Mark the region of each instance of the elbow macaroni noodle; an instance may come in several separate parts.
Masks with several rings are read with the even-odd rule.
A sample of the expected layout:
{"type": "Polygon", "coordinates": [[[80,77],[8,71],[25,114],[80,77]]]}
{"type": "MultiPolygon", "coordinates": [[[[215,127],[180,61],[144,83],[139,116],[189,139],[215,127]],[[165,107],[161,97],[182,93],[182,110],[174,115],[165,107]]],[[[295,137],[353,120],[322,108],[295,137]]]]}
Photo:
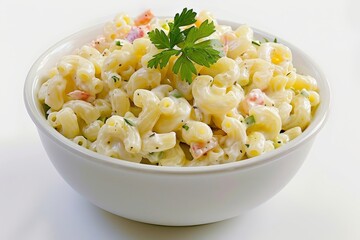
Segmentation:
{"type": "Polygon", "coordinates": [[[110,22],[105,25],[103,35],[75,51],[73,55],[64,56],[54,68],[50,69],[38,92],[38,99],[44,107],[49,124],[64,136],[80,146],[111,157],[138,163],[167,166],[204,166],[239,161],[258,156],[282,146],[300,135],[310,123],[314,113],[321,100],[318,92],[317,83],[313,77],[299,74],[293,66],[291,49],[276,41],[262,43],[255,39],[252,28],[243,25],[233,30],[230,26],[219,25],[209,12],[200,12],[194,25],[199,26],[206,20],[213,21],[217,31],[210,36],[219,40],[223,45],[224,56],[208,68],[195,64],[199,76],[194,76],[191,84],[181,80],[179,76],[171,70],[178,56],[171,57],[168,64],[163,68],[148,68],[147,63],[153,56],[161,51],[152,44],[147,34],[150,30],[159,29],[168,32],[170,19],[133,19],[125,14],[119,14],[110,22]]]}

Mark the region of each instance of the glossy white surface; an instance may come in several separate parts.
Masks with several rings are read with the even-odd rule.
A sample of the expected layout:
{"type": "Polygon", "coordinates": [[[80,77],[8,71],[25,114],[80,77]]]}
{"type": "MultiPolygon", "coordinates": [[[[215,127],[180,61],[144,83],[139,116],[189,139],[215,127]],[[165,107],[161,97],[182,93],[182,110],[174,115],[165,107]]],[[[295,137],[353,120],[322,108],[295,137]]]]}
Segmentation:
{"type": "MultiPolygon", "coordinates": [[[[283,1],[283,12],[276,14],[280,9],[274,3],[258,1],[240,6],[221,10],[216,3],[207,4],[207,8],[217,13],[217,17],[235,21],[239,19],[253,26],[273,33],[293,43],[312,56],[319,64],[332,84],[334,98],[332,114],[326,126],[315,141],[315,145],[301,170],[285,189],[267,203],[245,215],[231,220],[209,225],[187,228],[167,228],[142,224],[116,217],[94,207],[67,186],[54,169],[44,153],[35,129],[24,109],[22,99],[22,87],[25,76],[31,65],[40,54],[56,41],[84,27],[94,24],[104,16],[112,16],[116,8],[135,14],[144,9],[139,3],[127,6],[117,6],[111,2],[104,6],[84,11],[79,15],[82,2],[70,2],[65,1],[60,5],[37,1],[28,2],[0,2],[0,24],[5,33],[1,41],[4,45],[4,57],[0,59],[3,85],[0,92],[2,114],[0,144],[1,157],[0,164],[0,213],[0,239],[72,239],[77,238],[96,239],[100,237],[112,239],[148,239],[150,235],[157,239],[181,239],[185,238],[208,239],[237,239],[241,237],[248,239],[359,239],[360,197],[358,170],[360,166],[356,149],[360,129],[356,127],[357,115],[353,111],[359,85],[357,74],[359,67],[357,56],[359,52],[359,17],[356,17],[356,8],[351,1],[337,2],[303,2],[293,5],[283,1]],[[238,14],[240,7],[250,9],[242,14],[238,14]],[[34,6],[41,3],[48,12],[34,6]],[[20,29],[27,37],[19,36],[20,29]]],[[[160,15],[169,15],[182,8],[186,3],[168,3],[160,1],[153,1],[159,3],[152,8],[160,15]]],[[[203,5],[197,3],[190,4],[197,9],[202,9],[203,5]]],[[[236,6],[236,1],[222,1],[231,4],[236,6]]]]}

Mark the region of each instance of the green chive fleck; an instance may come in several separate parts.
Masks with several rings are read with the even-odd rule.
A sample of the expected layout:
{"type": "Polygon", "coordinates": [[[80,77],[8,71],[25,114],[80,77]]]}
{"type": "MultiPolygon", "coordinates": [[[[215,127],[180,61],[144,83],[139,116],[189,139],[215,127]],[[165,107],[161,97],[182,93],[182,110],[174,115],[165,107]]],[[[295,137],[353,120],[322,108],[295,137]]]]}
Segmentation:
{"type": "Polygon", "coordinates": [[[250,145],[249,144],[245,144],[245,145],[248,149],[250,145]]]}
{"type": "Polygon", "coordinates": [[[148,137],[151,138],[149,137],[154,137],[155,135],[155,133],[153,133],[148,137]]]}
{"type": "Polygon", "coordinates": [[[121,42],[119,41],[117,41],[115,42],[116,46],[122,46],[121,42]]]}
{"type": "Polygon", "coordinates": [[[134,123],[129,120],[125,118],[124,119],[124,120],[128,125],[133,126],[134,126],[134,123]]]}
{"type": "Polygon", "coordinates": [[[162,151],[160,152],[149,152],[149,158],[150,156],[152,160],[157,161],[158,161],[163,158],[164,152],[162,151]]]}
{"type": "Polygon", "coordinates": [[[102,116],[97,119],[105,123],[108,118],[109,117],[102,116]]]}
{"type": "Polygon", "coordinates": [[[291,90],[296,94],[298,93],[298,90],[297,90],[293,87],[288,88],[291,90]]]}
{"type": "Polygon", "coordinates": [[[309,97],[309,92],[307,90],[303,89],[302,89],[300,93],[302,95],[307,98],[309,97]]]}
{"type": "Polygon", "coordinates": [[[182,96],[180,93],[176,92],[175,92],[171,95],[176,98],[181,98],[182,96]]]}
{"type": "Polygon", "coordinates": [[[50,106],[48,106],[48,105],[44,103],[43,106],[44,111],[45,115],[46,120],[47,119],[49,114],[48,113],[48,112],[50,108],[50,106]]]}
{"type": "Polygon", "coordinates": [[[120,80],[119,77],[118,77],[114,75],[111,77],[113,79],[115,83],[120,80]]]}
{"type": "Polygon", "coordinates": [[[260,46],[261,43],[257,41],[252,41],[252,44],[259,46],[260,46]]]}
{"type": "Polygon", "coordinates": [[[249,126],[254,124],[255,123],[255,119],[253,115],[249,116],[246,118],[245,119],[246,124],[249,126]]]}
{"type": "Polygon", "coordinates": [[[185,123],[182,127],[183,128],[187,131],[189,130],[189,125],[188,127],[185,123]]]}
{"type": "Polygon", "coordinates": [[[278,43],[277,38],[275,38],[273,42],[276,43],[278,43]]]}

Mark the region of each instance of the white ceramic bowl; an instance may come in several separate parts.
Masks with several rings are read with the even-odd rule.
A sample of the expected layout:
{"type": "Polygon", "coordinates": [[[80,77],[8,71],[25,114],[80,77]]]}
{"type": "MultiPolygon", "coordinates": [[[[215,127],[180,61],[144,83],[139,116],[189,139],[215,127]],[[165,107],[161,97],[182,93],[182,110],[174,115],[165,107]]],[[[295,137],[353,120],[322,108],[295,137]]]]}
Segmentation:
{"type": "MultiPolygon", "coordinates": [[[[299,49],[282,39],[277,39],[292,49],[294,65],[300,73],[311,75],[317,79],[321,97],[321,103],[310,125],[301,136],[282,147],[264,155],[238,162],[215,166],[181,168],[152,166],[123,161],[104,156],[79,146],[64,137],[49,125],[45,119],[42,108],[35,97],[39,87],[39,79],[49,68],[53,67],[62,56],[69,54],[75,49],[89,42],[102,32],[102,24],[77,33],[59,42],[49,49],[34,63],[26,79],[24,90],[24,95],[27,111],[36,125],[42,142],[49,157],[56,169],[70,186],[94,204],[112,213],[134,220],[148,223],[164,225],[193,225],[214,222],[237,216],[261,204],[269,199],[282,189],[296,173],[305,159],[314,141],[316,135],[324,124],[328,112],[330,100],[330,93],[329,86],[323,74],[310,58],[299,49]]],[[[274,40],[274,36],[255,29],[255,35],[259,40],[263,37],[274,40]]],[[[221,23],[229,25],[235,28],[240,25],[235,23],[222,21],[221,23]]]]}

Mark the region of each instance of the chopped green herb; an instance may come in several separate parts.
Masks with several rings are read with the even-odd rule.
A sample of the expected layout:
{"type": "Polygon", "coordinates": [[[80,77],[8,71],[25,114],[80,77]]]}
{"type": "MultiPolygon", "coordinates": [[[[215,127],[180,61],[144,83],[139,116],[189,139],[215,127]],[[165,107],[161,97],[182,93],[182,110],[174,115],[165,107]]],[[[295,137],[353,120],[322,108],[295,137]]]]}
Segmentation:
{"type": "Polygon", "coordinates": [[[290,72],[289,72],[285,75],[288,76],[292,73],[290,72]]]}
{"type": "Polygon", "coordinates": [[[310,96],[308,91],[306,89],[302,89],[300,92],[300,94],[307,98],[310,96]]]}
{"type": "Polygon", "coordinates": [[[182,96],[179,92],[175,92],[171,95],[176,98],[181,98],[182,96]]]}
{"type": "Polygon", "coordinates": [[[134,123],[131,121],[125,118],[124,119],[124,120],[128,125],[133,126],[134,126],[134,123]]]}
{"type": "Polygon", "coordinates": [[[108,118],[109,117],[102,116],[97,119],[105,123],[108,118]]]}
{"type": "Polygon", "coordinates": [[[46,120],[47,119],[49,114],[48,113],[48,112],[50,108],[50,106],[48,106],[48,105],[44,103],[43,106],[44,111],[45,115],[46,120]]]}
{"type": "Polygon", "coordinates": [[[150,138],[155,136],[155,133],[153,133],[148,137],[150,138]]]}
{"type": "Polygon", "coordinates": [[[245,144],[245,145],[248,149],[250,145],[249,144],[245,144]]]}
{"type": "Polygon", "coordinates": [[[263,38],[265,42],[269,42],[269,40],[267,38],[263,37],[263,38]]]}
{"type": "Polygon", "coordinates": [[[159,49],[163,49],[163,51],[153,56],[153,57],[148,63],[148,68],[154,68],[160,66],[160,68],[165,67],[172,56],[179,56],[175,62],[172,71],[176,74],[180,73],[181,79],[191,84],[193,75],[197,75],[197,71],[195,67],[194,63],[204,66],[209,67],[225,54],[221,51],[222,45],[218,39],[210,39],[203,41],[198,41],[215,33],[215,26],[213,22],[205,21],[198,27],[192,26],[182,31],[180,27],[188,26],[196,22],[195,16],[198,14],[191,9],[184,8],[182,12],[175,15],[174,21],[169,23],[169,33],[167,34],[162,30],[156,29],[148,33],[151,42],[159,49]]]}
{"type": "Polygon", "coordinates": [[[189,130],[189,125],[188,127],[185,123],[182,127],[183,128],[187,131],[189,130]]]}
{"type": "Polygon", "coordinates": [[[251,116],[249,116],[246,118],[245,119],[246,124],[249,126],[254,124],[255,122],[255,118],[252,114],[251,116]]]}
{"type": "Polygon", "coordinates": [[[276,39],[275,37],[273,42],[275,43],[278,43],[277,37],[276,39]]]}
{"type": "Polygon", "coordinates": [[[115,42],[116,46],[122,46],[121,42],[119,41],[117,41],[115,42]]]}
{"type": "Polygon", "coordinates": [[[290,87],[289,89],[292,90],[296,95],[299,91],[294,88],[295,87],[290,87]]]}
{"type": "Polygon", "coordinates": [[[118,77],[114,75],[111,77],[113,79],[115,83],[120,80],[119,77],[118,77]]]}
{"type": "Polygon", "coordinates": [[[163,158],[164,152],[162,151],[158,152],[149,152],[149,156],[148,157],[150,162],[155,163],[156,163],[163,158]]]}
{"type": "Polygon", "coordinates": [[[252,44],[259,46],[262,44],[258,41],[252,41],[252,44]]]}

